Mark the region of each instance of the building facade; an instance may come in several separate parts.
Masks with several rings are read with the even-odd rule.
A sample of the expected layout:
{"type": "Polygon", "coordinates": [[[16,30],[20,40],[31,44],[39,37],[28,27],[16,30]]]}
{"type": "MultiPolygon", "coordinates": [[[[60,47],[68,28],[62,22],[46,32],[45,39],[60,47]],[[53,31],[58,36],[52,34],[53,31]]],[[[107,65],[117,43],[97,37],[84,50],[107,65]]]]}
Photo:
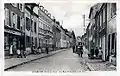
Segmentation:
{"type": "Polygon", "coordinates": [[[5,9],[5,14],[4,35],[4,40],[5,55],[10,55],[10,49],[11,45],[14,45],[15,51],[12,52],[14,53],[12,54],[17,55],[17,49],[19,49],[25,51],[26,55],[33,53],[33,45],[37,50],[40,49],[42,49],[38,52],[46,52],[46,48],[48,48],[48,51],[56,50],[60,48],[69,47],[70,47],[70,36],[66,30],[62,28],[61,30],[61,26],[60,23],[53,18],[52,20],[51,15],[43,6],[42,6],[38,4],[34,3],[21,3],[23,4],[17,3],[6,3],[5,6],[4,11],[5,9]]]}
{"type": "Polygon", "coordinates": [[[87,40],[89,43],[88,42],[89,50],[93,47],[93,48],[97,47],[101,47],[103,52],[103,56],[102,57],[103,61],[110,60],[112,54],[113,57],[113,54],[115,58],[116,56],[116,33],[117,35],[116,28],[116,3],[101,3],[97,4],[92,7],[91,7],[89,16],[90,20],[90,22],[87,28],[87,38],[88,38],[87,40]]]}
{"type": "Polygon", "coordinates": [[[47,46],[49,49],[49,51],[53,50],[53,20],[51,18],[51,14],[49,13],[48,12],[46,9],[45,10],[43,6],[40,6],[39,11],[38,9],[39,19],[39,46],[42,47],[42,51],[43,49],[44,51],[47,46]]]}
{"type": "Polygon", "coordinates": [[[5,8],[4,6],[5,14],[5,19],[4,23],[5,21],[4,26],[4,41],[5,39],[4,44],[5,56],[8,55],[6,56],[10,55],[10,49],[11,45],[14,45],[14,49],[16,49],[12,52],[13,54],[14,55],[18,54],[16,53],[17,49],[20,49],[23,45],[24,47],[24,43],[21,41],[25,40],[23,39],[24,35],[24,30],[23,32],[24,28],[24,17],[23,13],[24,9],[24,4],[20,4],[10,3],[6,3],[4,4],[5,8]]]}

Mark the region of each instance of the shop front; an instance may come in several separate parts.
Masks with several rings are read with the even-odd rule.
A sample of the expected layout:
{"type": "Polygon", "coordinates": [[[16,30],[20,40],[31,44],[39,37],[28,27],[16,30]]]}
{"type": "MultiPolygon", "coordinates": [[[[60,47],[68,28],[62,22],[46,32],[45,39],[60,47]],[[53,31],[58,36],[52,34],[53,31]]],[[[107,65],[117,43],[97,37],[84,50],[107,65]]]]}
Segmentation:
{"type": "Polygon", "coordinates": [[[22,44],[23,46],[23,42],[21,42],[21,36],[22,38],[21,34],[22,33],[14,30],[9,29],[5,29],[4,32],[4,48],[5,54],[4,52],[5,56],[9,56],[10,54],[10,48],[13,43],[14,46],[15,51],[14,49],[13,54],[13,55],[17,55],[17,49],[20,49],[21,47],[22,44]]]}

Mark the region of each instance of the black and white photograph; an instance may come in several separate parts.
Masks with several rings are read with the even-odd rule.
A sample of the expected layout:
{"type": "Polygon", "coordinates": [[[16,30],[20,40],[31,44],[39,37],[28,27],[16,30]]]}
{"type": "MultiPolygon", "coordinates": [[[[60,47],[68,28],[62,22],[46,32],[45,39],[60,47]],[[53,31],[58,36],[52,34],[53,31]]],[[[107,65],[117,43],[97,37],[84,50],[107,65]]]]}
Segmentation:
{"type": "Polygon", "coordinates": [[[23,72],[27,71],[43,73],[58,73],[56,72],[65,73],[69,72],[72,73],[79,73],[89,71],[117,71],[117,3],[115,2],[101,2],[103,3],[95,2],[84,2],[86,3],[81,2],[77,2],[73,0],[51,1],[46,1],[40,0],[39,2],[27,3],[4,3],[4,71],[10,72],[13,71],[17,72],[19,71],[23,71],[23,72]]]}

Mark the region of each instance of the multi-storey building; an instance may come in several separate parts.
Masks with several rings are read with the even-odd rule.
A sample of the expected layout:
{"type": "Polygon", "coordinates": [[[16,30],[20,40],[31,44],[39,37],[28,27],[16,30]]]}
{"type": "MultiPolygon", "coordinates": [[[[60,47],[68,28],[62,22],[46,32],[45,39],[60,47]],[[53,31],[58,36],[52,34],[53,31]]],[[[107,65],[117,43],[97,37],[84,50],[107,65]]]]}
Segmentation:
{"type": "Polygon", "coordinates": [[[5,55],[9,55],[10,53],[10,48],[13,43],[14,46],[15,51],[14,49],[13,54],[14,55],[15,55],[17,50],[18,49],[22,49],[20,48],[24,46],[24,41],[23,43],[24,38],[23,40],[24,34],[24,30],[23,32],[24,26],[23,28],[24,24],[24,17],[23,13],[24,9],[24,4],[14,3],[6,3],[4,4],[5,8],[4,6],[5,13],[5,17],[4,32],[4,41],[5,39],[4,43],[5,55]]]}
{"type": "Polygon", "coordinates": [[[59,49],[60,48],[60,44],[61,32],[60,23],[54,19],[53,18],[54,23],[53,28],[53,33],[54,37],[53,38],[53,44],[55,45],[53,45],[55,49],[59,49]]]}
{"type": "Polygon", "coordinates": [[[67,47],[66,40],[66,36],[64,28],[61,26],[61,37],[60,42],[61,40],[61,46],[59,47],[63,48],[66,48],[67,47]]]}
{"type": "Polygon", "coordinates": [[[49,13],[48,12],[46,9],[45,10],[43,6],[40,6],[39,11],[38,9],[39,21],[39,29],[38,27],[39,31],[39,46],[43,47],[43,50],[45,50],[45,47],[48,47],[50,52],[50,50],[54,50],[52,49],[53,45],[53,29],[52,31],[53,27],[53,20],[51,18],[51,14],[49,13]]]}
{"type": "Polygon", "coordinates": [[[111,62],[112,62],[111,58],[113,58],[113,65],[114,63],[116,66],[116,60],[114,60],[114,57],[116,59],[116,53],[117,49],[116,48],[117,40],[117,36],[116,23],[116,11],[117,7],[116,9],[116,3],[108,3],[107,6],[107,21],[106,19],[107,23],[107,52],[108,50],[107,55],[107,59],[111,62]]]}
{"type": "Polygon", "coordinates": [[[110,59],[111,55],[114,55],[115,58],[116,54],[116,3],[99,3],[92,7],[91,8],[90,12],[89,17],[91,20],[89,24],[87,30],[88,28],[87,34],[89,42],[89,48],[90,46],[89,50],[91,48],[90,43],[91,40],[93,44],[94,42],[94,47],[93,45],[94,49],[96,47],[102,47],[103,55],[102,59],[105,61],[110,59]]]}
{"type": "Polygon", "coordinates": [[[27,54],[29,54],[33,51],[31,50],[32,44],[32,29],[33,25],[32,27],[33,23],[33,16],[34,18],[33,13],[33,9],[32,7],[31,9],[32,5],[28,3],[25,3],[24,17],[25,19],[24,18],[25,22],[25,49],[27,54]]]}

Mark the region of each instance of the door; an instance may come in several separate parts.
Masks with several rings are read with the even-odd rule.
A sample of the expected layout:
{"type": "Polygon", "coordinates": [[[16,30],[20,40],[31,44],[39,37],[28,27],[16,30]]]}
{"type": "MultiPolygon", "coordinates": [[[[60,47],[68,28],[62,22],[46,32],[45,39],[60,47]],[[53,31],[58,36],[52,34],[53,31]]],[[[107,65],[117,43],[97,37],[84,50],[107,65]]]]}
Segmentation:
{"type": "Polygon", "coordinates": [[[105,34],[102,38],[102,49],[103,53],[102,58],[104,62],[105,60],[105,34]]]}

